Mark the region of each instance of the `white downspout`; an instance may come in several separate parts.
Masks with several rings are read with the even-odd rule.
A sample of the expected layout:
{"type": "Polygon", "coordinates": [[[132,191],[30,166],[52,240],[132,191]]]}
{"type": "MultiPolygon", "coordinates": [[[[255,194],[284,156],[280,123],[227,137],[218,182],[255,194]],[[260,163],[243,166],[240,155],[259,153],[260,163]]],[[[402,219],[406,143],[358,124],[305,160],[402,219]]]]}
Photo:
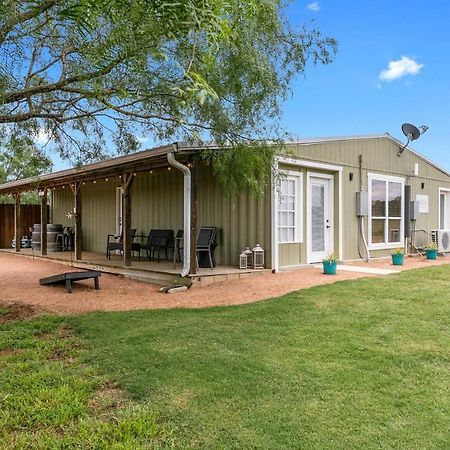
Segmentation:
{"type": "Polygon", "coordinates": [[[179,276],[184,277],[188,275],[190,271],[190,263],[191,219],[191,173],[189,168],[176,160],[174,155],[177,150],[178,152],[178,143],[173,143],[173,151],[167,154],[167,159],[170,165],[181,171],[184,176],[184,211],[183,209],[184,219],[183,238],[184,242],[183,249],[183,269],[179,276]]]}

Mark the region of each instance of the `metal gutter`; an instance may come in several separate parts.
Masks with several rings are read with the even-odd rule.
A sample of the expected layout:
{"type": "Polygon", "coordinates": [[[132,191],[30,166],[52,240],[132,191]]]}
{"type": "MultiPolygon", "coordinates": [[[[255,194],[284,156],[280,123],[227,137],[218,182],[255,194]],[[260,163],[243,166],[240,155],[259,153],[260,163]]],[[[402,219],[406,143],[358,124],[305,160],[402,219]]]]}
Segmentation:
{"type": "Polygon", "coordinates": [[[167,159],[170,165],[181,171],[184,176],[184,207],[183,211],[184,219],[183,238],[184,242],[183,247],[183,269],[179,276],[184,277],[188,275],[190,271],[191,223],[191,173],[189,168],[179,162],[175,158],[175,154],[178,150],[178,144],[174,143],[172,146],[173,151],[168,153],[167,154],[167,159]]]}

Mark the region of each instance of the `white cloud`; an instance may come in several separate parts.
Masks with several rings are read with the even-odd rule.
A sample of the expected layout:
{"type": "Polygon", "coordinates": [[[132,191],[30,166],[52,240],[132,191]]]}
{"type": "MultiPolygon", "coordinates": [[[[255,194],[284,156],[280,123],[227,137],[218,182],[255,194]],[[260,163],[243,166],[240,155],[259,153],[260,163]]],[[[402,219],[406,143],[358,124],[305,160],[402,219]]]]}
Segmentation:
{"type": "Polygon", "coordinates": [[[36,144],[43,146],[47,144],[48,144],[52,137],[44,128],[40,128],[37,135],[33,138],[36,144]]]}
{"type": "Polygon", "coordinates": [[[312,11],[316,12],[320,10],[321,8],[319,2],[315,1],[307,5],[306,8],[312,11]]]}
{"type": "Polygon", "coordinates": [[[141,144],[144,144],[148,142],[149,140],[150,142],[150,137],[143,136],[139,136],[135,135],[136,140],[141,144]]]}
{"type": "Polygon", "coordinates": [[[385,81],[390,81],[401,78],[408,75],[417,75],[425,65],[418,63],[413,59],[406,56],[402,56],[399,60],[390,61],[388,64],[388,68],[380,72],[379,79],[385,81]]]}

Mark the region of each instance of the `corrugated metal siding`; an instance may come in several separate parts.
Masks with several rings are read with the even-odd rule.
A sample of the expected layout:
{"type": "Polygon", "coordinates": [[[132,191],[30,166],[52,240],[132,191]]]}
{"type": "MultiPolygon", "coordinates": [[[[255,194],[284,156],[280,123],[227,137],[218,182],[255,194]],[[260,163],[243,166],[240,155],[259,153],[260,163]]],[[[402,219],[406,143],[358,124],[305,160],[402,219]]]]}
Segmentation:
{"type": "Polygon", "coordinates": [[[271,257],[270,247],[271,237],[270,191],[264,196],[257,197],[247,192],[239,195],[226,196],[214,178],[211,171],[207,166],[200,170],[199,177],[198,208],[199,212],[198,217],[199,225],[215,225],[220,229],[219,238],[219,245],[216,251],[218,264],[237,265],[240,252],[247,246],[253,247],[257,242],[265,249],[266,267],[270,267],[271,257]]]}
{"type": "MultiPolygon", "coordinates": [[[[438,228],[438,187],[450,188],[449,177],[407,150],[400,158],[396,156],[398,147],[387,138],[368,139],[312,144],[298,144],[288,145],[287,155],[301,159],[343,166],[343,195],[342,199],[343,215],[343,259],[359,259],[357,243],[358,227],[355,204],[355,197],[360,185],[358,163],[359,154],[363,155],[363,172],[362,181],[363,189],[367,191],[367,173],[372,172],[406,177],[406,182],[412,185],[412,199],[418,194],[430,195],[430,214],[421,214],[416,227],[427,229],[438,228]],[[415,162],[419,164],[419,177],[411,177],[415,162]],[[353,181],[349,180],[349,172],[353,172],[353,181]],[[421,182],[426,185],[422,191],[421,182]]],[[[271,197],[269,189],[264,197],[258,198],[246,193],[227,197],[215,180],[209,167],[202,167],[199,174],[198,207],[199,225],[215,225],[220,229],[219,244],[216,253],[218,263],[236,265],[239,252],[246,247],[260,243],[266,251],[266,267],[270,267],[271,255],[271,197]]],[[[138,174],[132,188],[132,226],[137,228],[139,234],[146,235],[151,228],[170,228],[175,231],[183,226],[183,178],[180,172],[173,170],[152,174],[138,174]]],[[[105,251],[106,235],[115,231],[115,190],[118,185],[117,180],[82,186],[82,203],[84,250],[105,251]]],[[[279,244],[279,265],[284,266],[306,263],[307,226],[306,221],[306,169],[293,166],[284,166],[293,170],[301,170],[304,174],[304,234],[304,242],[300,244],[279,244]]],[[[73,208],[73,196],[69,188],[53,190],[53,222],[71,225],[65,214],[73,208]]],[[[335,224],[338,218],[338,180],[335,176],[335,224]]],[[[339,229],[335,226],[335,248],[337,252],[339,229]]],[[[373,256],[389,254],[389,250],[372,252],[373,256]]],[[[315,173],[321,170],[309,169],[315,173]]],[[[423,236],[422,243],[427,240],[423,236]]]]}
{"type": "Polygon", "coordinates": [[[67,218],[67,213],[73,210],[74,204],[74,198],[71,189],[68,187],[64,189],[60,188],[51,191],[50,210],[50,216],[49,218],[50,222],[57,224],[61,224],[65,226],[72,226],[71,220],[67,218]]]}
{"type": "MultiPolygon", "coordinates": [[[[428,231],[438,227],[438,187],[450,188],[450,180],[448,176],[424,161],[419,157],[406,150],[401,157],[397,157],[398,147],[390,140],[386,138],[369,139],[311,144],[296,144],[288,145],[288,155],[297,158],[310,161],[336,165],[343,167],[343,195],[342,199],[343,217],[343,259],[359,259],[357,238],[358,234],[358,221],[356,215],[356,193],[359,189],[360,182],[359,175],[359,155],[363,156],[362,184],[364,191],[368,189],[368,172],[405,177],[405,184],[411,184],[413,201],[417,194],[429,195],[429,214],[421,214],[416,225],[418,229],[422,228],[428,231]],[[419,163],[419,177],[412,176],[415,163],[419,163]],[[353,172],[353,181],[349,180],[349,172],[353,172]],[[421,188],[421,182],[425,183],[424,189],[421,188]]],[[[299,244],[279,244],[279,260],[280,266],[286,266],[306,263],[306,252],[303,248],[299,251],[299,244]],[[301,256],[296,260],[297,255],[301,256]]],[[[378,250],[370,252],[374,256],[384,256],[389,254],[391,250],[378,250]]],[[[424,234],[417,238],[419,244],[427,243],[427,238],[424,234]]],[[[335,194],[335,220],[337,225],[337,205],[338,199],[335,194]]],[[[304,233],[304,242],[300,247],[306,248],[306,233],[304,233]]],[[[338,249],[338,242],[335,235],[335,249],[338,249]]],[[[306,199],[304,205],[304,213],[306,222],[306,199]]],[[[367,236],[367,220],[364,228],[367,236]]],[[[291,169],[295,166],[281,166],[291,169]]],[[[308,169],[314,172],[321,171],[314,169],[308,169]]],[[[335,192],[338,187],[335,181],[335,192]]],[[[306,192],[306,180],[304,188],[306,192]]]]}
{"type": "MultiPolygon", "coordinates": [[[[236,196],[225,196],[221,188],[215,181],[209,167],[200,168],[198,194],[198,225],[213,225],[219,228],[219,245],[216,250],[216,260],[218,264],[237,265],[240,252],[247,246],[253,246],[258,242],[266,251],[266,266],[270,266],[271,257],[270,250],[271,223],[270,208],[270,193],[260,198],[247,193],[236,196]]],[[[173,229],[174,233],[183,227],[183,176],[178,170],[173,170],[151,174],[137,174],[132,186],[132,227],[137,229],[138,234],[146,236],[151,228],[164,228],[173,229]]],[[[115,221],[116,207],[115,203],[116,189],[119,185],[117,181],[112,180],[82,185],[82,208],[83,250],[105,252],[107,234],[115,233],[115,221]]],[[[66,215],[73,207],[73,194],[68,188],[53,190],[53,200],[54,222],[72,225],[66,215]]]]}

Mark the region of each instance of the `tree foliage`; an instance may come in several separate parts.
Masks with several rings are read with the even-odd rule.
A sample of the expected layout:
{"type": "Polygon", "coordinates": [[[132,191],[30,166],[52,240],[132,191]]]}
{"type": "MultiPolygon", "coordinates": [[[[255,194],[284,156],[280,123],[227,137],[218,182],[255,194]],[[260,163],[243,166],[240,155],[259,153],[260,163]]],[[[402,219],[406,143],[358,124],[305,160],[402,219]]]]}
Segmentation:
{"type": "MultiPolygon", "coordinates": [[[[51,171],[52,167],[52,162],[48,156],[40,149],[36,145],[30,137],[22,134],[16,131],[0,134],[0,184],[7,182],[40,175],[51,171]]],[[[38,197],[36,193],[29,193],[24,198],[24,203],[37,203],[38,197]]],[[[1,198],[0,202],[13,202],[10,196],[1,198]]]]}
{"type": "MultiPolygon", "coordinates": [[[[289,96],[293,77],[304,72],[307,63],[330,63],[336,47],[334,39],[322,36],[315,28],[294,30],[286,17],[284,3],[279,0],[114,0],[4,0],[0,3],[0,123],[35,132],[44,129],[56,144],[61,156],[73,158],[78,162],[98,159],[111,154],[113,141],[116,146],[115,152],[122,154],[137,151],[136,134],[149,135],[153,141],[183,139],[204,139],[227,145],[236,150],[269,139],[279,139],[283,136],[279,126],[282,102],[289,96]]],[[[236,152],[218,159],[217,170],[222,170],[226,161],[248,160],[251,152],[236,152]]]]}

